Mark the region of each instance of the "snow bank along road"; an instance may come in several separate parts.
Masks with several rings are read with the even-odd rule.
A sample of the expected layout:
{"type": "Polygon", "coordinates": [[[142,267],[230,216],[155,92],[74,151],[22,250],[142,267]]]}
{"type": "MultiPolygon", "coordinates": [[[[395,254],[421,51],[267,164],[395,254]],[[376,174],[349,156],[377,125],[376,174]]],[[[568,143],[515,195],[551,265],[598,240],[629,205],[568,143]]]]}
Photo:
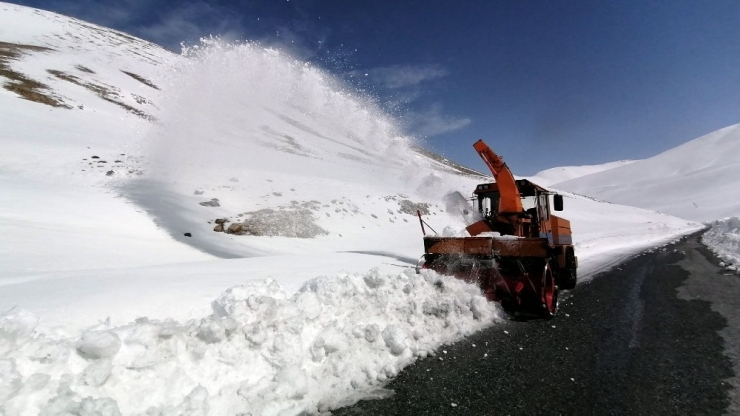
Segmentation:
{"type": "Polygon", "coordinates": [[[738,394],[740,365],[740,279],[716,265],[720,262],[699,243],[697,234],[679,242],[635,258],[575,289],[562,303],[559,315],[550,321],[509,322],[492,327],[447,348],[438,350],[437,354],[408,368],[387,386],[396,393],[389,399],[363,402],[335,413],[341,415],[407,414],[412,415],[452,414],[597,414],[601,415],[650,414],[740,414],[740,398],[738,394]]]}

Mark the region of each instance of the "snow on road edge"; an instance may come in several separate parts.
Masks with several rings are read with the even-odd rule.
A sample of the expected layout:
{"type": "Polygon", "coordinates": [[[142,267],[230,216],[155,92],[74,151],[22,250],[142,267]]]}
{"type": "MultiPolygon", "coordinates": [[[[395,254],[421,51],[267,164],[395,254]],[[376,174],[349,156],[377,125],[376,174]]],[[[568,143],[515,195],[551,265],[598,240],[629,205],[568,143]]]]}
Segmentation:
{"type": "Polygon", "coordinates": [[[656,249],[669,245],[677,241],[686,236],[702,230],[701,226],[697,224],[678,230],[674,234],[654,236],[654,238],[637,243],[633,242],[621,245],[613,244],[598,252],[590,252],[584,262],[579,262],[578,274],[578,284],[583,283],[591,280],[600,274],[606,272],[632,258],[646,252],[651,252],[656,249]]]}
{"type": "Polygon", "coordinates": [[[736,217],[732,217],[714,221],[709,224],[710,228],[702,237],[702,242],[719,257],[724,261],[723,266],[729,271],[734,271],[740,275],[740,218],[736,217]]]}
{"type": "Polygon", "coordinates": [[[408,270],[395,275],[373,270],[365,274],[349,274],[311,279],[292,297],[274,280],[261,280],[230,288],[212,303],[213,315],[181,324],[173,320],[157,321],[141,318],[131,324],[118,327],[102,324],[74,338],[62,337],[39,323],[39,319],[29,312],[16,308],[0,316],[0,355],[7,358],[0,360],[0,413],[9,415],[93,412],[106,415],[132,414],[163,415],[239,414],[295,414],[325,411],[383,393],[382,386],[408,364],[433,353],[441,345],[453,342],[502,319],[498,305],[486,301],[476,286],[426,270],[419,276],[408,270]]]}

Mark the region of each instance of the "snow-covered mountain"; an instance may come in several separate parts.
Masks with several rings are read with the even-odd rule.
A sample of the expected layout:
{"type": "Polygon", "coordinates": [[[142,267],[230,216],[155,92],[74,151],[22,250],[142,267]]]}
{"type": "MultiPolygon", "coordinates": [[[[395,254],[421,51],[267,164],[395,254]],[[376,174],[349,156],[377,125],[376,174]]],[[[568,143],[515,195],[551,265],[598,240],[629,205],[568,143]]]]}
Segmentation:
{"type": "MultiPolygon", "coordinates": [[[[90,412],[109,414],[230,414],[295,414],[325,410],[368,396],[383,394],[382,386],[405,365],[500,319],[497,306],[484,301],[475,286],[431,273],[415,276],[412,268],[423,249],[416,210],[438,231],[464,229],[464,217],[441,201],[452,191],[467,195],[483,179],[476,173],[420,149],[413,139],[401,134],[393,118],[322,70],[279,52],[252,44],[230,45],[211,39],[179,56],[126,34],[40,10],[0,2],[0,242],[0,413],[25,415],[90,412]]],[[[581,277],[587,278],[634,253],[697,229],[698,225],[663,214],[567,194],[564,215],[572,221],[581,277]]]]}
{"type": "Polygon", "coordinates": [[[605,171],[630,164],[635,162],[635,160],[622,160],[620,161],[612,162],[596,165],[585,165],[577,166],[557,167],[548,169],[541,171],[530,177],[525,177],[539,185],[547,187],[553,184],[562,182],[605,171]]]}
{"type": "Polygon", "coordinates": [[[740,150],[740,125],[733,125],[705,135],[653,157],[609,170],[553,184],[553,187],[587,195],[611,202],[652,209],[696,221],[710,221],[740,215],[740,189],[737,185],[737,180],[740,176],[740,164],[736,158],[740,150]]]}

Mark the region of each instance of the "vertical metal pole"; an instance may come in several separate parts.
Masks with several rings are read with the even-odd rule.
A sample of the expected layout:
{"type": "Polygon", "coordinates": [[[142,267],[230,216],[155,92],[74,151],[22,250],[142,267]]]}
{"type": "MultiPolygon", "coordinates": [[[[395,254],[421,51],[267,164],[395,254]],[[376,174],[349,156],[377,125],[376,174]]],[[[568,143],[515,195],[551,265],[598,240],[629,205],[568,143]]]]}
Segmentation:
{"type": "Polygon", "coordinates": [[[417,214],[419,218],[422,231],[424,236],[426,235],[424,224],[424,223],[421,216],[420,210],[417,210],[417,214]]]}

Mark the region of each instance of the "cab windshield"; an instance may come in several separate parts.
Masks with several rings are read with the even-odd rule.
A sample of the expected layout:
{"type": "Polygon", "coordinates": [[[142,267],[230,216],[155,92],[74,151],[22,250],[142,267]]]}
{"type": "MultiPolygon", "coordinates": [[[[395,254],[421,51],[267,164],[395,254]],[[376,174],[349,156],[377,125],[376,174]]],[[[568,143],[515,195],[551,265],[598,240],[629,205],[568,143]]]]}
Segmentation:
{"type": "Polygon", "coordinates": [[[482,194],[478,194],[477,198],[478,202],[478,211],[486,218],[495,217],[497,214],[500,199],[500,195],[498,191],[493,191],[482,194]]]}
{"type": "Polygon", "coordinates": [[[537,197],[535,196],[526,196],[521,198],[522,208],[523,206],[523,211],[527,212],[526,211],[533,208],[537,208],[537,197]]]}
{"type": "MultiPolygon", "coordinates": [[[[500,194],[495,191],[477,195],[477,207],[479,212],[487,218],[498,215],[498,210],[500,198],[500,194]]],[[[538,208],[538,197],[534,195],[521,197],[522,208],[524,212],[538,208]]]]}

